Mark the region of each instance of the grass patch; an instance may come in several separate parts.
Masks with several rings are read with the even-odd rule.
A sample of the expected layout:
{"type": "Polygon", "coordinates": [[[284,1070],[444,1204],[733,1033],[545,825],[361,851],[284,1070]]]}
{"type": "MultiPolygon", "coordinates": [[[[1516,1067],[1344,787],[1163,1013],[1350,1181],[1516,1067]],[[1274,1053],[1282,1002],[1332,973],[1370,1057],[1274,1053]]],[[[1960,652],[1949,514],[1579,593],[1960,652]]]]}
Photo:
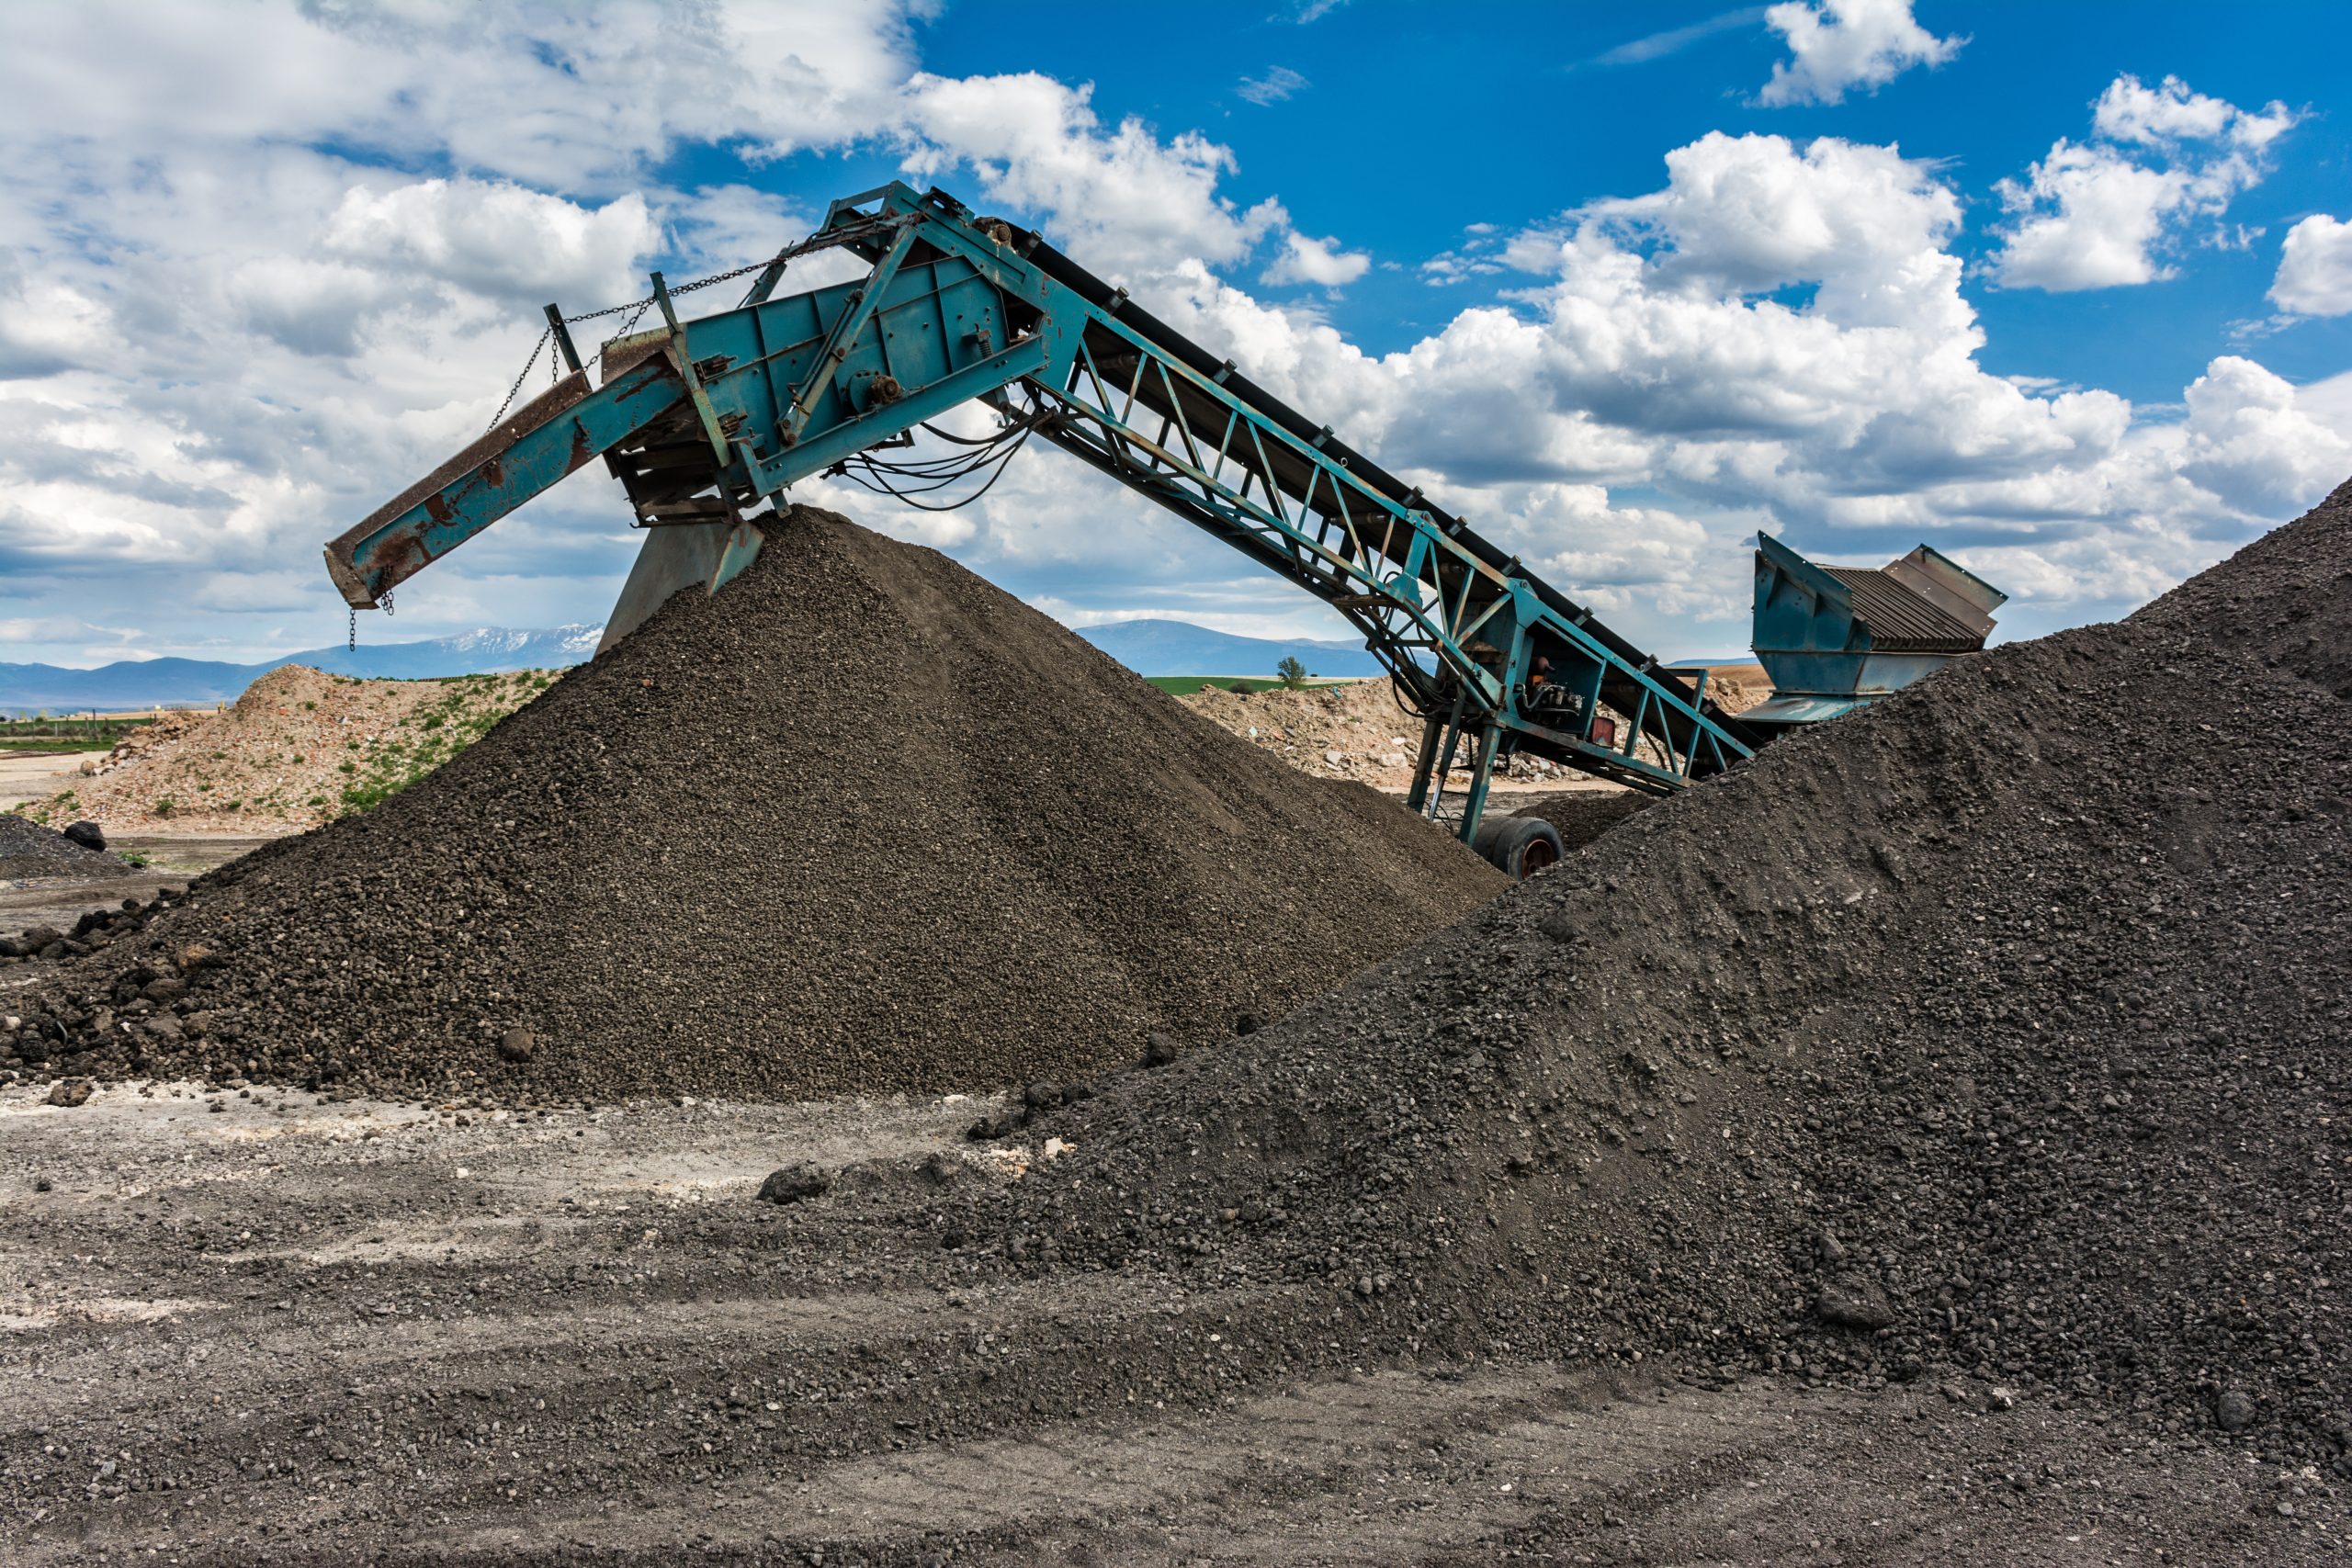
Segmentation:
{"type": "MultiPolygon", "coordinates": [[[[364,811],[421,779],[486,733],[506,714],[499,689],[506,681],[496,674],[443,678],[446,694],[413,716],[418,735],[409,741],[390,741],[341,770],[351,779],[341,791],[338,816],[364,811]]],[[[552,682],[545,675],[531,674],[527,689],[536,693],[552,682]]]]}
{"type": "Polygon", "coordinates": [[[107,750],[153,720],[147,719],[100,719],[38,716],[29,718],[0,720],[0,750],[107,750]]]}
{"type": "MultiPolygon", "coordinates": [[[[1238,687],[1253,692],[1284,688],[1285,683],[1282,679],[1273,677],[1263,678],[1213,676],[1174,676],[1170,677],[1145,677],[1150,683],[1173,695],[1193,694],[1211,685],[1224,691],[1238,687]]],[[[1355,678],[1330,678],[1310,677],[1304,681],[1303,685],[1315,687],[1351,683],[1355,678]]]]}
{"type": "Polygon", "coordinates": [[[1226,690],[1238,685],[1253,692],[1279,688],[1283,683],[1277,679],[1238,678],[1204,676],[1177,676],[1173,677],[1147,677],[1148,682],[1174,695],[1193,694],[1211,685],[1226,690]]]}

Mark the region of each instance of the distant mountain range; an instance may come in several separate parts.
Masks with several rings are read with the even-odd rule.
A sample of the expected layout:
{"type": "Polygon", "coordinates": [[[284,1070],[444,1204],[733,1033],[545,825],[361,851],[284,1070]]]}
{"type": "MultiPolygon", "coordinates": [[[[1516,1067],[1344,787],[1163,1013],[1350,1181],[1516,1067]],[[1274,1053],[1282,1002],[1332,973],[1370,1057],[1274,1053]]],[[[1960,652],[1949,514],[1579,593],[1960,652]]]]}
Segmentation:
{"type": "Polygon", "coordinates": [[[309,650],[251,664],[177,658],[119,661],[86,671],[42,664],[0,664],[0,711],[14,715],[82,710],[119,711],[161,706],[193,706],[232,701],[260,675],[287,664],[302,664],[339,674],[373,678],[415,679],[575,665],[593,656],[602,626],[574,625],[542,630],[481,628],[447,637],[406,643],[309,650]]]}
{"type": "Polygon", "coordinates": [[[1329,677],[1377,676],[1385,671],[1375,658],[1361,645],[1340,641],[1261,639],[1221,633],[1177,620],[1141,619],[1078,629],[1078,635],[1126,667],[1144,676],[1211,675],[1272,677],[1283,658],[1295,656],[1312,674],[1329,677]]]}
{"type": "MultiPolygon", "coordinates": [[[[176,658],[119,661],[93,669],[0,663],[0,713],[122,711],[164,706],[196,706],[232,701],[257,677],[285,664],[302,664],[337,674],[373,678],[418,679],[579,664],[593,656],[603,627],[574,625],[542,630],[484,628],[424,641],[307,650],[254,664],[176,658]]],[[[1296,656],[1315,676],[1377,676],[1383,669],[1366,649],[1345,642],[1254,638],[1230,635],[1174,620],[1141,619],[1080,629],[1080,637],[1141,675],[1272,676],[1283,659],[1296,656]]]]}

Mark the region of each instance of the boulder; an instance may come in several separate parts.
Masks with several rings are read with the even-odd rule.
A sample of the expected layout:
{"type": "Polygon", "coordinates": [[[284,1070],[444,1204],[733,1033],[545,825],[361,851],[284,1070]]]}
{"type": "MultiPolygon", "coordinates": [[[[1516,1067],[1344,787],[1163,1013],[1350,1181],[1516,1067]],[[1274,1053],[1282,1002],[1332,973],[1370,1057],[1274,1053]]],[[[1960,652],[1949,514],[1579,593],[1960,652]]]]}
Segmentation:
{"type": "Polygon", "coordinates": [[[758,1201],[779,1204],[786,1204],[821,1195],[829,1189],[829,1179],[820,1168],[808,1162],[797,1162],[771,1172],[756,1194],[758,1201]]]}
{"type": "Polygon", "coordinates": [[[1842,1326],[1872,1331],[1892,1325],[1896,1316],[1884,1290],[1870,1277],[1849,1270],[1836,1275],[1821,1285],[1815,1303],[1817,1314],[1826,1322],[1842,1326]]]}

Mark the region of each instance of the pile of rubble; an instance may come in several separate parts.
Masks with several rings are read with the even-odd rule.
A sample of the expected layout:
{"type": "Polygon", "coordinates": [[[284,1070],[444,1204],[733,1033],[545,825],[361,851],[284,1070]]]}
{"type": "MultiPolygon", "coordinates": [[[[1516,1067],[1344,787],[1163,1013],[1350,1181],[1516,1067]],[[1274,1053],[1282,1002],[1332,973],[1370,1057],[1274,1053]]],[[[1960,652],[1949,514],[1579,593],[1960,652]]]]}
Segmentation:
{"type": "Polygon", "coordinates": [[[1633,818],[1599,843],[1273,1030],[1189,1055],[1023,1128],[1075,1145],[1052,1189],[1017,1189],[993,1220],[1012,1257],[1304,1290],[1294,1321],[1254,1328],[1365,1355],[1498,1352],[1629,1365],[1665,1355],[1702,1380],[1766,1372],[1949,1386],[1954,1398],[2082,1404],[2352,1475],[2352,1345],[2344,1313],[2352,1264],[2352,716],[2342,649],[2352,643],[2352,484],[2323,506],[2127,620],[1992,650],[1633,818]]]}

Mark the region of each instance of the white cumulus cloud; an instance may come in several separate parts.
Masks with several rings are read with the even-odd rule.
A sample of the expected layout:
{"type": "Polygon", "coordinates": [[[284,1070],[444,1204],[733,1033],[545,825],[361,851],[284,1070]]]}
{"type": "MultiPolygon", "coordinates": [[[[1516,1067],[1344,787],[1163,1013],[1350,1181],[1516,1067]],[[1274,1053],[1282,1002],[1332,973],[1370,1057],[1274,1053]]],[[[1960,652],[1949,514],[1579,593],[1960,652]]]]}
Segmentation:
{"type": "Polygon", "coordinates": [[[2331,316],[2352,313],[2352,224],[2324,215],[2312,215],[2295,223],[2283,243],[2280,262],[2268,297],[2284,310],[2297,315],[2331,316]]]}
{"type": "Polygon", "coordinates": [[[2298,510],[2324,493],[2352,468],[2352,443],[2299,408],[2295,388],[2256,363],[2239,356],[2221,356],[2185,392],[2189,412],[2179,464],[2180,471],[2198,485],[2251,513],[2272,514],[2298,510]]]}
{"type": "MultiPolygon", "coordinates": [[[[2021,180],[2003,180],[1997,187],[2009,216],[1992,269],[2003,285],[2060,292],[2143,284],[2175,276],[2177,269],[2166,258],[2197,220],[2218,220],[2235,197],[2267,174],[2267,150],[2299,118],[2279,102],[2255,113],[2196,92],[2174,76],[2152,89],[2127,73],[2109,85],[2094,107],[2092,137],[2082,143],[2061,138],[2021,180]]],[[[2216,230],[2211,243],[2237,246],[2252,236],[2216,230]]]]}
{"type": "Polygon", "coordinates": [[[1285,232],[1279,254],[1260,276],[1268,284],[1313,284],[1336,289],[1360,279],[1370,268],[1371,259],[1365,253],[1342,251],[1339,240],[1330,236],[1319,239],[1293,231],[1285,232]]]}
{"type": "Polygon", "coordinates": [[[1913,16],[1912,0],[1788,0],[1767,10],[1767,25],[1784,39],[1793,58],[1775,64],[1770,79],[1758,94],[1758,103],[1767,107],[1839,102],[1849,89],[1860,87],[1873,91],[1913,66],[1939,66],[1953,57],[1967,40],[1958,36],[1939,38],[1921,26],[1913,16]]]}
{"type": "Polygon", "coordinates": [[[1105,128],[1092,108],[1091,87],[1073,87],[1035,72],[1012,75],[954,79],[919,74],[907,92],[903,121],[917,140],[909,152],[909,167],[929,177],[957,167],[968,170],[988,200],[1052,214],[1059,240],[1084,252],[1099,270],[1119,273],[1195,255],[1217,264],[1245,256],[1283,216],[1271,198],[1244,212],[1216,192],[1220,178],[1235,166],[1231,151],[1193,131],[1161,140],[1136,117],[1105,128]]]}

